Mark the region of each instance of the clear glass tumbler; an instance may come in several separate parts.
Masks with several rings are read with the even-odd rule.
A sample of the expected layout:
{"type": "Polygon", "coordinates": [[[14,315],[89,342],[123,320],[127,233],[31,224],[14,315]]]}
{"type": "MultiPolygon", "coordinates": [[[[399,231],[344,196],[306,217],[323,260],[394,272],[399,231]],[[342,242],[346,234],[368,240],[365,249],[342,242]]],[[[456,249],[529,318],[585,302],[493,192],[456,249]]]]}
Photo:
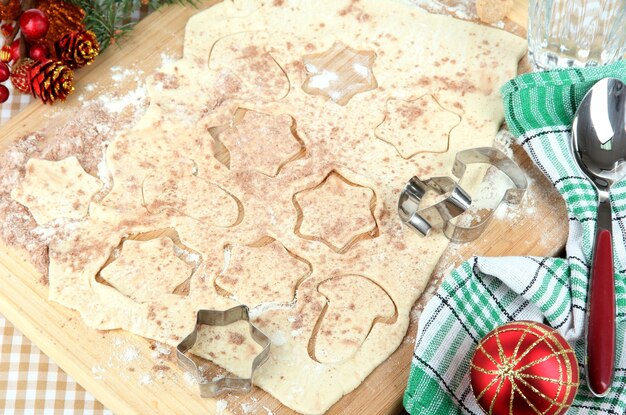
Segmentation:
{"type": "Polygon", "coordinates": [[[529,0],[528,37],[530,59],[536,71],[560,67],[578,67],[602,65],[622,59],[626,56],[626,0],[529,0]]]}

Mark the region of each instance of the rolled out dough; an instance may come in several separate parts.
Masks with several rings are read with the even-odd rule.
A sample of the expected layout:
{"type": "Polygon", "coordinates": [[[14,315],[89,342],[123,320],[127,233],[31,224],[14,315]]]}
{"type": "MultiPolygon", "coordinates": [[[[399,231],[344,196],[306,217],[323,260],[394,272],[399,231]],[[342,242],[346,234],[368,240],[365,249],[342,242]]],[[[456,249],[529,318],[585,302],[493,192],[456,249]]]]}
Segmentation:
{"type": "MultiPolygon", "coordinates": [[[[113,188],[102,201],[89,204],[89,214],[50,243],[50,299],[79,311],[86,323],[97,329],[121,328],[174,346],[193,329],[197,308],[226,309],[244,300],[253,307],[254,321],[273,341],[270,359],[256,372],[255,383],[295,411],[320,414],[353,389],[398,347],[407,329],[411,310],[448,242],[439,232],[422,239],[403,227],[395,212],[400,189],[410,177],[448,175],[456,151],[490,144],[503,119],[498,87],[515,75],[518,61],[525,50],[525,41],[506,32],[427,13],[401,2],[375,0],[225,1],[195,15],[187,24],[183,59],[164,65],[147,81],[151,107],[137,125],[114,139],[105,158],[113,177],[113,188]],[[122,243],[127,239],[155,239],[147,233],[167,229],[176,234],[174,251],[200,255],[200,263],[187,281],[189,265],[172,256],[170,240],[122,243]],[[351,48],[341,65],[318,59],[339,43],[351,48]],[[153,281],[163,283],[156,288],[136,280],[140,268],[154,269],[153,281]],[[336,85],[347,85],[353,97],[336,99],[336,85]],[[307,68],[303,63],[310,54],[324,67],[307,68]],[[316,94],[307,94],[301,85],[315,81],[316,94]],[[120,246],[122,260],[112,261],[109,255],[120,246]],[[230,167],[221,160],[225,147],[230,156],[230,167]],[[174,267],[177,275],[159,274],[174,267]],[[360,51],[367,59],[351,60],[360,51]]],[[[35,212],[55,212],[60,193],[43,185],[45,169],[35,170],[16,198],[35,212]],[[35,203],[24,197],[30,188],[38,192],[35,203]]],[[[222,353],[204,354],[233,373],[247,375],[225,336],[222,353]]],[[[90,190],[97,183],[83,174],[75,179],[90,190]]]]}

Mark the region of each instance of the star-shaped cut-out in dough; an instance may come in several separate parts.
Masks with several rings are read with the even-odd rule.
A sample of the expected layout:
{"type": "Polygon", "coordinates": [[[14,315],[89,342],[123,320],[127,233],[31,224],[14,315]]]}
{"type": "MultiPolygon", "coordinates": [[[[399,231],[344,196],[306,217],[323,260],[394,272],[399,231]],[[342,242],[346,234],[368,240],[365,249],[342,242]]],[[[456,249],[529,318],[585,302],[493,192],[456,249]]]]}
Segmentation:
{"type": "Polygon", "coordinates": [[[162,237],[156,239],[145,241],[128,240],[124,241],[120,256],[100,271],[100,275],[104,280],[123,294],[138,302],[157,301],[161,295],[174,293],[175,289],[189,278],[193,270],[193,266],[183,261],[174,254],[174,243],[170,237],[162,237]]]}
{"type": "MultiPolygon", "coordinates": [[[[303,143],[296,131],[294,118],[286,114],[271,115],[251,110],[240,108],[235,111],[233,124],[219,133],[214,138],[227,148],[230,158],[226,166],[233,170],[248,170],[253,169],[267,176],[275,177],[284,165],[301,157],[305,152],[303,143]]],[[[210,131],[219,131],[220,127],[210,129],[210,131]]]]}
{"type": "Polygon", "coordinates": [[[346,105],[354,95],[377,88],[377,82],[372,69],[376,55],[373,51],[360,51],[347,46],[340,42],[336,42],[327,52],[307,55],[302,58],[306,72],[306,78],[301,88],[308,94],[326,96],[339,105],[346,105]]]}
{"type": "Polygon", "coordinates": [[[263,246],[242,246],[236,245],[231,248],[230,257],[230,262],[224,273],[217,277],[216,285],[232,294],[241,302],[251,307],[264,302],[282,302],[287,303],[293,301],[298,283],[311,273],[312,269],[311,264],[291,253],[279,242],[275,240],[263,246]]]}
{"type": "Polygon", "coordinates": [[[328,301],[327,309],[322,315],[322,320],[314,340],[314,353],[317,361],[323,363],[340,363],[352,357],[362,345],[369,333],[373,325],[380,321],[389,324],[394,322],[397,315],[396,306],[386,291],[366,277],[358,275],[347,275],[322,281],[317,290],[326,297],[328,301]],[[367,303],[367,307],[362,306],[367,303]]]}
{"type": "Polygon", "coordinates": [[[455,113],[443,108],[432,95],[427,94],[415,100],[409,101],[397,99],[388,99],[384,121],[376,127],[375,134],[378,138],[394,146],[398,152],[403,158],[408,159],[421,152],[442,153],[448,150],[450,132],[461,122],[461,117],[455,113]]]}
{"type": "Polygon", "coordinates": [[[313,188],[304,190],[295,194],[293,201],[297,211],[301,212],[301,217],[296,224],[295,233],[305,239],[321,241],[338,253],[344,253],[355,243],[362,239],[375,237],[378,233],[378,227],[373,214],[373,203],[375,203],[376,197],[372,189],[351,183],[338,173],[333,171],[320,184],[313,188]]]}
{"type": "Polygon", "coordinates": [[[24,179],[11,193],[12,198],[27,207],[38,224],[44,224],[58,218],[81,219],[87,216],[89,205],[94,195],[100,191],[103,185],[101,181],[85,172],[76,157],[72,156],[59,161],[52,161],[37,159],[29,159],[26,165],[26,173],[24,179]]]}

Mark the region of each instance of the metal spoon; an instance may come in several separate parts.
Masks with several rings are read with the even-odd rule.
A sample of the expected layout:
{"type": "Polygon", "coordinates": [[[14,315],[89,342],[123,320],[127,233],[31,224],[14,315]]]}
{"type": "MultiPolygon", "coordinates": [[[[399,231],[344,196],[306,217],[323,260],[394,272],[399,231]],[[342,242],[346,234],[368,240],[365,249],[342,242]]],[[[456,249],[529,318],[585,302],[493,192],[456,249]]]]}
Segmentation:
{"type": "Polygon", "coordinates": [[[587,380],[590,391],[595,395],[601,397],[609,393],[613,378],[615,359],[615,331],[616,307],[611,228],[611,207],[609,199],[609,191],[613,183],[626,175],[626,86],[620,80],[613,78],[606,78],[597,82],[584,97],[575,115],[572,127],[572,146],[575,159],[582,170],[594,184],[599,198],[596,237],[590,279],[586,332],[587,380]]]}

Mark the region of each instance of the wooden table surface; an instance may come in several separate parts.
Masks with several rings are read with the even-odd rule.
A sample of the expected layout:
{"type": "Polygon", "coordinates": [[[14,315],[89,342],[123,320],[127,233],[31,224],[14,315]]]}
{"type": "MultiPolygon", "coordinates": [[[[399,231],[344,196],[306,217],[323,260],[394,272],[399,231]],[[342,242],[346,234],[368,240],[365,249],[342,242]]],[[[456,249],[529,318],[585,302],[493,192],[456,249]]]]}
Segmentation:
{"type": "MultiPolygon", "coordinates": [[[[152,382],[141,385],[141,374],[154,373],[154,344],[147,340],[121,331],[101,332],[87,328],[76,313],[47,300],[47,287],[38,282],[37,273],[24,254],[0,243],[0,311],[28,337],[81,384],[117,414],[192,413],[211,413],[215,408],[215,402],[200,398],[195,388],[184,381],[182,373],[170,359],[162,363],[170,369],[163,371],[163,378],[154,377],[152,382]],[[116,359],[112,351],[120,342],[124,346],[138,351],[138,357],[132,361],[132,369],[121,373],[118,367],[107,368],[104,362],[116,359]],[[105,374],[94,377],[94,368],[104,367],[105,374]]],[[[564,206],[559,196],[533,165],[520,148],[515,148],[515,158],[531,178],[527,197],[515,213],[493,221],[485,233],[472,244],[451,244],[444,255],[427,291],[431,292],[438,286],[443,271],[473,255],[530,255],[549,256],[558,254],[564,245],[567,234],[567,224],[564,206]]],[[[186,21],[197,9],[172,6],[147,18],[138,25],[121,50],[113,47],[100,56],[94,65],[78,72],[77,85],[98,84],[100,88],[93,91],[80,90],[64,104],[64,114],[55,114],[54,123],[60,124],[80,107],[79,94],[86,100],[93,99],[105,88],[112,66],[146,68],[141,77],[149,75],[150,69],[160,67],[163,54],[180,57],[182,49],[182,32],[186,21]]],[[[401,399],[406,383],[416,329],[416,318],[413,319],[405,340],[394,354],[376,369],[356,390],[342,398],[328,413],[364,414],[397,413],[401,411],[401,399]]],[[[15,139],[49,124],[52,109],[35,102],[4,126],[0,135],[0,151],[15,139]]],[[[252,402],[259,408],[265,407],[278,414],[294,413],[264,391],[256,388],[252,395],[226,397],[230,410],[252,402]]],[[[527,13],[527,0],[515,0],[506,27],[519,34],[524,32],[527,13]]],[[[415,318],[427,300],[427,294],[417,303],[413,313],[415,318]]],[[[212,1],[202,3],[201,8],[209,7],[212,1]]]]}

